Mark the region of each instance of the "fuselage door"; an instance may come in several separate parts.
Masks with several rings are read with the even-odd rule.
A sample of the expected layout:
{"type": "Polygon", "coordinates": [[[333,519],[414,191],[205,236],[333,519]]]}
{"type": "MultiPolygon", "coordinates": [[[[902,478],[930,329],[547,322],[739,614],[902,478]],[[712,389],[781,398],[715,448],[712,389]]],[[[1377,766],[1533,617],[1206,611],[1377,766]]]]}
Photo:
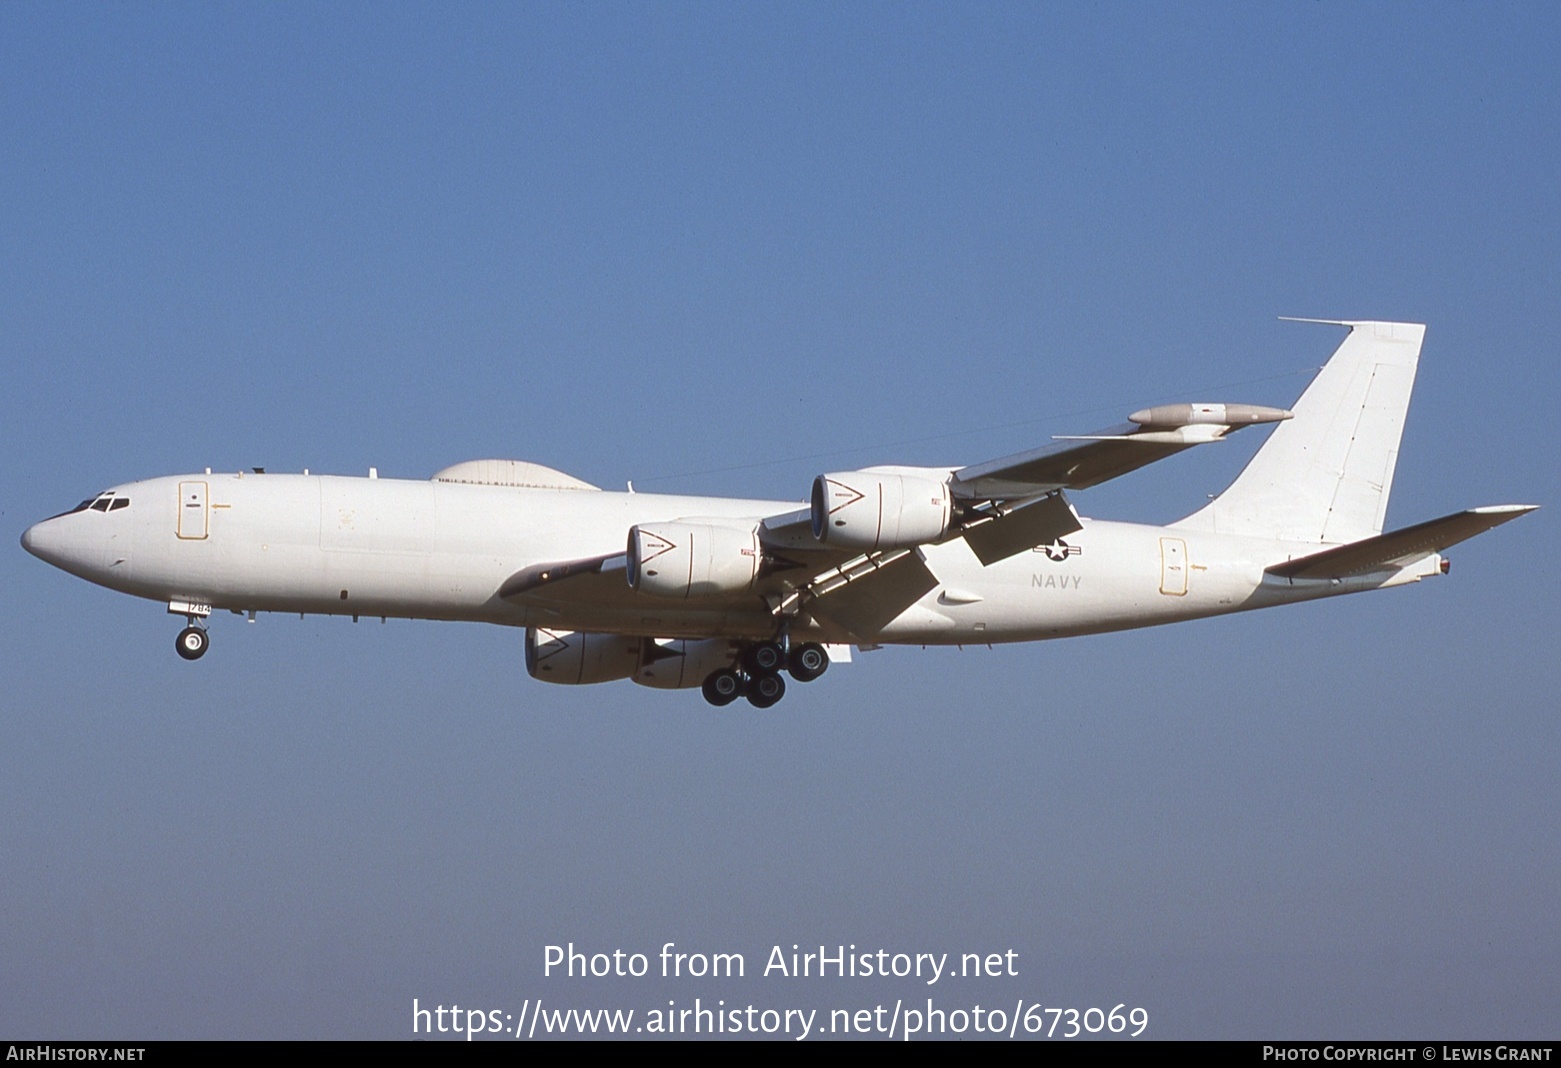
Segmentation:
{"type": "Polygon", "coordinates": [[[208,537],[208,484],[203,481],[179,482],[179,504],[177,522],[177,538],[185,540],[202,540],[208,537]]]}
{"type": "Polygon", "coordinates": [[[1175,538],[1161,538],[1160,543],[1162,560],[1160,593],[1168,595],[1183,596],[1188,592],[1188,571],[1185,540],[1175,538]]]}

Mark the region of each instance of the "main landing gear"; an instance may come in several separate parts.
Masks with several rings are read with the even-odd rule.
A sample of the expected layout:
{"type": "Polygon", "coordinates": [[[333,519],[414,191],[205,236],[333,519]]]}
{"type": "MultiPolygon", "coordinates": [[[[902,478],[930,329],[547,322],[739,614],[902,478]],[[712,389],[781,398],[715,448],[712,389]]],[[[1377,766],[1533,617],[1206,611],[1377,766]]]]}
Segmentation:
{"type": "Polygon", "coordinates": [[[809,682],[823,675],[829,664],[828,654],[820,644],[810,642],[792,646],[789,651],[780,642],[759,642],[747,646],[740,652],[736,668],[724,668],[711,673],[702,684],[703,695],[710,704],[721,708],[744,696],[755,708],[768,709],[784,697],[786,685],[780,673],[784,668],[797,682],[809,682]]]}

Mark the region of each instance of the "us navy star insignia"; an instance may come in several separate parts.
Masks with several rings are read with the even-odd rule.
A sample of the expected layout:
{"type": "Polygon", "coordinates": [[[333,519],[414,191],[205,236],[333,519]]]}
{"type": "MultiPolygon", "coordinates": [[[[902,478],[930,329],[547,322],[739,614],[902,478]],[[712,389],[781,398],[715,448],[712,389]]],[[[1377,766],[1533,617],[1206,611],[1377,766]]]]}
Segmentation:
{"type": "Polygon", "coordinates": [[[1036,546],[1033,551],[1045,553],[1049,559],[1055,562],[1064,562],[1071,556],[1080,555],[1083,551],[1081,546],[1072,545],[1060,538],[1048,545],[1036,546]]]}

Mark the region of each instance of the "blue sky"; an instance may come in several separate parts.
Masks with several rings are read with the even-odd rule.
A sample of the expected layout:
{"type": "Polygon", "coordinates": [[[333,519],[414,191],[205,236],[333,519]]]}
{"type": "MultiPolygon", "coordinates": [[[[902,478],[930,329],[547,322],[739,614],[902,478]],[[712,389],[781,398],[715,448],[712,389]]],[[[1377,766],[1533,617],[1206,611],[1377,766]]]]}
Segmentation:
{"type": "MultiPolygon", "coordinates": [[[[1278,323],[1276,315],[1406,319],[1430,324],[1388,520],[1399,526],[1476,504],[1557,501],[1554,433],[1561,248],[1561,17],[1548,5],[195,5],[8,5],[0,11],[0,474],[11,535],[108,484],[211,466],[423,477],[462,458],[514,455],[611,487],[792,498],[826,467],[975,461],[1111,423],[1144,404],[1189,399],[1289,404],[1339,339],[1336,329],[1278,323]]],[[[1455,550],[1450,578],[1379,595],[1136,633],[987,650],[887,650],[862,656],[768,713],[714,713],[693,693],[546,686],[525,677],[518,633],[470,625],[222,617],[198,666],[173,656],[174,618],[50,569],[15,546],[0,557],[6,653],[0,660],[0,1033],[17,1037],[409,1037],[411,1004],[655,1007],[670,999],[854,1008],[927,992],[894,980],[833,984],[544,978],[543,946],[741,951],[756,965],[776,943],[1017,953],[1020,976],[936,989],[940,1004],[1144,1005],[1155,1037],[1553,1037],[1561,944],[1555,541],[1549,509],[1455,550]]],[[[1165,522],[1224,487],[1261,437],[1251,432],[1076,497],[1086,515],[1165,522]]]]}

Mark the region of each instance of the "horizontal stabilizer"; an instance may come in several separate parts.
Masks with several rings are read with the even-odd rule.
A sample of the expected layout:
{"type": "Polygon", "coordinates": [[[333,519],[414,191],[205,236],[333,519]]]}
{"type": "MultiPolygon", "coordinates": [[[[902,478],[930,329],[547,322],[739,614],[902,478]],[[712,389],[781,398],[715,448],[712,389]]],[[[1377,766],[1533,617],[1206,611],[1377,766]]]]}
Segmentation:
{"type": "Polygon", "coordinates": [[[1268,567],[1267,573],[1281,578],[1318,580],[1337,579],[1379,572],[1394,571],[1534,510],[1535,505],[1505,505],[1471,509],[1312,554],[1268,567]]]}

